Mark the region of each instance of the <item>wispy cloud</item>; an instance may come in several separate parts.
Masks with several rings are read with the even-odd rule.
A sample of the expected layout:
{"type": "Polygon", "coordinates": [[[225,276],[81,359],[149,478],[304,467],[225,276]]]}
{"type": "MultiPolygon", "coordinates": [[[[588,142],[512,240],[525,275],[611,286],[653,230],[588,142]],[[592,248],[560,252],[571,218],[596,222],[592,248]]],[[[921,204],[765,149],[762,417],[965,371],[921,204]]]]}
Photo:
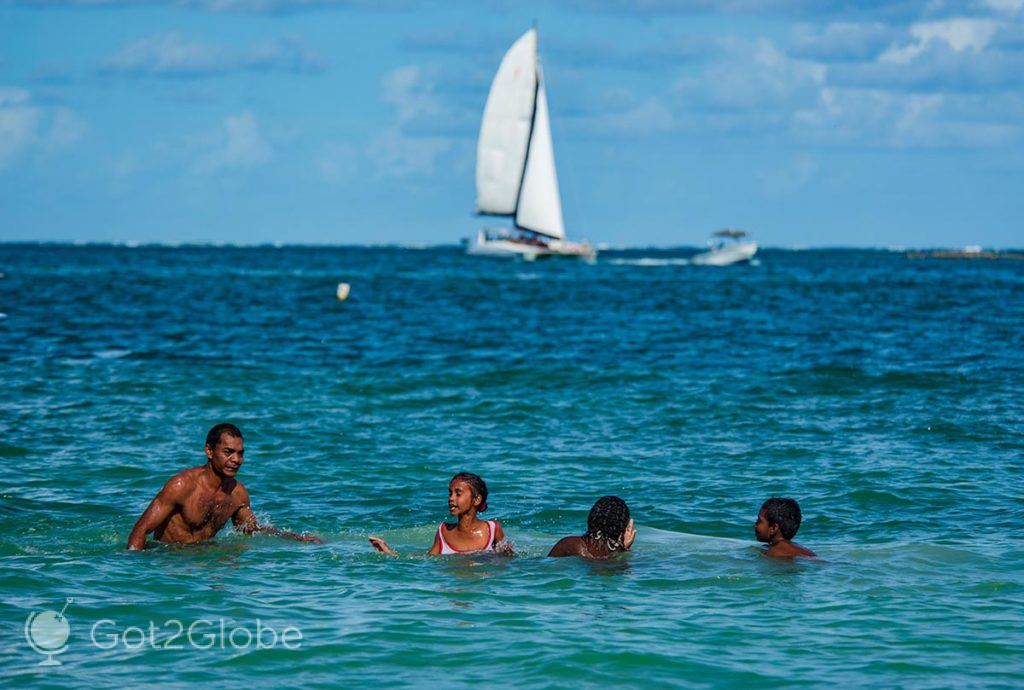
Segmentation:
{"type": "Polygon", "coordinates": [[[998,29],[998,23],[989,19],[965,18],[961,17],[944,21],[917,23],[910,28],[911,42],[888,50],[879,57],[880,61],[905,64],[911,61],[926,50],[932,43],[943,43],[956,52],[970,51],[977,53],[985,49],[998,29]]]}
{"type": "Polygon", "coordinates": [[[802,22],[793,29],[787,51],[791,56],[828,62],[872,60],[884,52],[901,37],[902,31],[898,28],[876,21],[871,22],[831,22],[821,26],[802,22]]]}
{"type": "Polygon", "coordinates": [[[0,170],[8,167],[18,154],[26,148],[34,139],[41,116],[40,110],[29,104],[30,96],[28,91],[15,88],[0,88],[0,170]]]}
{"type": "Polygon", "coordinates": [[[448,104],[439,97],[435,81],[425,69],[417,64],[396,68],[383,78],[381,87],[382,99],[394,108],[394,120],[380,131],[367,146],[366,152],[380,176],[402,176],[433,173],[439,158],[454,149],[455,137],[438,134],[449,127],[448,122],[458,117],[448,104]]]}
{"type": "MultiPolygon", "coordinates": [[[[918,0],[861,0],[855,3],[844,0],[571,0],[570,6],[582,11],[646,16],[676,14],[736,15],[780,16],[810,18],[815,17],[854,17],[862,15],[882,15],[892,17],[920,16],[923,4],[918,0]]],[[[931,11],[943,12],[943,1],[930,3],[931,11]]],[[[1001,0],[1008,3],[1014,0],[1001,0]]]]}
{"type": "Polygon", "coordinates": [[[843,89],[827,88],[822,90],[819,102],[812,108],[798,111],[793,118],[793,125],[805,141],[817,143],[903,149],[910,148],[946,148],[998,146],[1021,141],[1021,128],[1018,124],[983,117],[984,99],[965,97],[952,97],[941,94],[907,94],[878,90],[843,89]]]}
{"type": "Polygon", "coordinates": [[[22,88],[10,87],[0,87],[0,170],[11,167],[19,157],[34,149],[46,153],[52,153],[68,147],[80,140],[88,130],[83,120],[67,107],[46,107],[33,104],[30,92],[22,88]]]}
{"type": "Polygon", "coordinates": [[[716,109],[734,110],[763,109],[789,105],[814,96],[825,82],[828,70],[826,66],[818,62],[791,58],[766,39],[759,39],[753,42],[735,41],[728,56],[723,56],[697,75],[684,76],[677,81],[675,89],[684,96],[716,109]]]}
{"type": "Polygon", "coordinates": [[[228,116],[216,132],[203,138],[201,143],[205,143],[210,148],[196,161],[195,170],[201,173],[213,173],[231,169],[243,169],[255,167],[269,162],[273,155],[272,149],[263,136],[255,116],[249,111],[244,111],[235,115],[228,116]]]}
{"type": "Polygon", "coordinates": [[[294,39],[286,38],[260,43],[239,51],[188,39],[175,32],[139,39],[127,45],[114,54],[101,61],[100,68],[101,73],[129,76],[192,78],[220,76],[243,71],[266,72],[316,73],[324,70],[324,62],[316,54],[304,48],[294,39]]]}
{"type": "Polygon", "coordinates": [[[236,12],[240,13],[283,14],[317,10],[342,10],[357,9],[373,11],[394,11],[408,8],[414,5],[414,0],[15,0],[17,4],[25,6],[86,8],[91,7],[137,7],[147,5],[170,6],[219,13],[236,12]]]}

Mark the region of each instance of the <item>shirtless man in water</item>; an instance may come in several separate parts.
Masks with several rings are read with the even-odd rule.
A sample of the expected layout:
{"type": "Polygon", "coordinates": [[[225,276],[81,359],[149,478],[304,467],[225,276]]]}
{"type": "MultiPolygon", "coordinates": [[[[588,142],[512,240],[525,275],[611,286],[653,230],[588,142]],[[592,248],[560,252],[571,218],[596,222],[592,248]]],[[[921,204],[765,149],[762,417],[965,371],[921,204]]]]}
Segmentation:
{"type": "Polygon", "coordinates": [[[133,550],[144,549],[147,535],[152,532],[157,540],[170,544],[185,544],[196,543],[210,539],[231,519],[236,528],[246,534],[261,533],[284,537],[303,542],[323,543],[318,537],[298,534],[259,524],[250,507],[250,498],[247,489],[235,477],[243,462],[244,452],[243,438],[239,429],[232,424],[218,424],[208,432],[205,448],[208,464],[181,471],[168,481],[136,523],[128,539],[127,548],[133,550]]]}

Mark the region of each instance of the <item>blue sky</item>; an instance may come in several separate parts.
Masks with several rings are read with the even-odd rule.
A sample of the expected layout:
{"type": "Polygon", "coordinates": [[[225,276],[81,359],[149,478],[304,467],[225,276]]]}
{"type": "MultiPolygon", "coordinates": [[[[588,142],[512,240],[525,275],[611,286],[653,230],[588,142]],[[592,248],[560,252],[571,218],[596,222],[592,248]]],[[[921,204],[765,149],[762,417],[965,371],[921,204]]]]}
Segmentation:
{"type": "Polygon", "coordinates": [[[133,242],[452,243],[476,231],[474,173],[476,137],[490,80],[506,48],[537,20],[568,235],[614,245],[699,245],[714,228],[746,227],[769,246],[1024,246],[1024,0],[890,0],[572,0],[543,2],[356,0],[0,0],[0,239],[133,242]]]}

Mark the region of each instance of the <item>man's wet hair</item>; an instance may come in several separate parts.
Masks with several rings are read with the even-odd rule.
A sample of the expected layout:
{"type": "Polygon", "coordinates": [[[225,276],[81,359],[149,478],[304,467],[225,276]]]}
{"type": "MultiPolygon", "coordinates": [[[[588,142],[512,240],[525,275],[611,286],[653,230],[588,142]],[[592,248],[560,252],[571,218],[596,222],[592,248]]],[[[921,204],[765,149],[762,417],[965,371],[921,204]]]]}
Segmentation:
{"type": "Polygon", "coordinates": [[[791,498],[773,497],[765,501],[761,508],[768,523],[777,525],[784,539],[790,540],[796,535],[802,520],[802,515],[798,502],[791,498]]]}
{"type": "Polygon", "coordinates": [[[243,439],[242,433],[237,426],[229,423],[221,423],[212,427],[207,434],[205,444],[214,450],[224,434],[241,439],[243,439]]]}
{"type": "Polygon", "coordinates": [[[474,498],[478,496],[482,498],[479,506],[477,506],[477,512],[482,514],[487,508],[487,502],[488,490],[486,484],[482,478],[475,474],[467,472],[460,472],[451,479],[450,483],[456,480],[466,482],[470,487],[474,498]]]}
{"type": "Polygon", "coordinates": [[[627,547],[621,542],[630,519],[629,509],[624,500],[615,496],[605,496],[598,499],[592,507],[588,516],[587,529],[584,538],[604,543],[610,551],[625,551],[627,547]]]}

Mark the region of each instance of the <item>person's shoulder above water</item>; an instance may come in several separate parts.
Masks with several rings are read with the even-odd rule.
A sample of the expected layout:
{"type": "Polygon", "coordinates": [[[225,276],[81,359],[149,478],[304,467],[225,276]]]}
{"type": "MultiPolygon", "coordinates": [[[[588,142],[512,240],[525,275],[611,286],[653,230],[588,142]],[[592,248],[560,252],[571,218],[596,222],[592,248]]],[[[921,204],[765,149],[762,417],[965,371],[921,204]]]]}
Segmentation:
{"type": "Polygon", "coordinates": [[[169,479],[135,524],[128,538],[127,547],[132,550],[145,549],[147,537],[151,532],[158,541],[175,544],[188,544],[212,539],[230,519],[240,531],[247,534],[262,533],[285,537],[304,542],[322,542],[318,537],[297,534],[259,523],[251,510],[249,493],[235,477],[244,463],[244,441],[240,430],[232,424],[223,423],[213,426],[208,433],[204,449],[207,459],[207,464],[180,471],[169,479]]]}
{"type": "Polygon", "coordinates": [[[548,555],[552,557],[578,556],[594,560],[608,559],[629,551],[635,538],[634,524],[625,501],[615,496],[603,496],[595,503],[588,516],[587,530],[583,535],[566,537],[557,542],[548,555]]]}
{"type": "Polygon", "coordinates": [[[786,540],[782,540],[770,546],[762,552],[765,557],[782,558],[807,557],[816,558],[817,554],[810,550],[794,542],[786,540]]]}
{"type": "Polygon", "coordinates": [[[796,534],[802,521],[802,515],[798,502],[791,498],[772,497],[765,501],[760,508],[754,527],[755,536],[759,542],[768,544],[762,555],[775,558],[816,557],[814,552],[792,541],[796,534]]]}
{"type": "Polygon", "coordinates": [[[584,552],[583,538],[579,536],[568,536],[559,540],[548,553],[548,557],[582,556],[584,552]]]}
{"type": "MultiPolygon", "coordinates": [[[[441,522],[434,534],[433,544],[427,551],[427,555],[448,555],[483,552],[494,552],[504,555],[514,555],[511,545],[507,542],[505,532],[497,520],[480,520],[477,515],[487,510],[488,489],[483,479],[478,475],[467,472],[459,472],[450,480],[448,488],[449,495],[448,504],[450,515],[458,519],[455,523],[441,522]]],[[[370,536],[369,541],[376,550],[392,556],[399,555],[382,537],[370,536]]]]}

